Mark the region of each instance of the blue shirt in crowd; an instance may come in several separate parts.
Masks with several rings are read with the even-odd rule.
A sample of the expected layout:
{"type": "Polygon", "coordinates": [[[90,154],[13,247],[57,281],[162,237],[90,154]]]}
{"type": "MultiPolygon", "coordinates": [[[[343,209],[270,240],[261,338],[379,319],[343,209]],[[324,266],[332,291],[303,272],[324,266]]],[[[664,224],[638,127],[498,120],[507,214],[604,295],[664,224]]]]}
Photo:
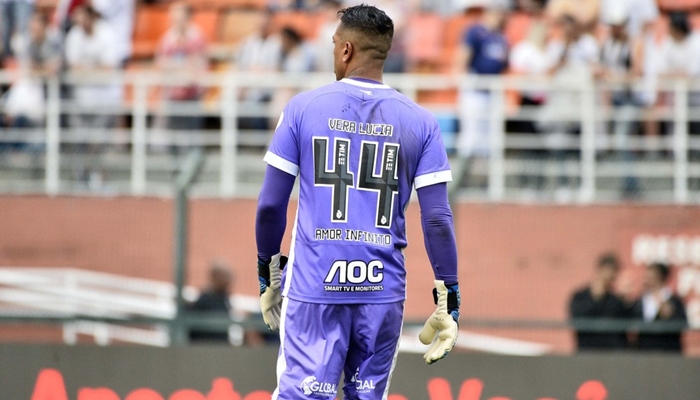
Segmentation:
{"type": "Polygon", "coordinates": [[[478,25],[466,30],[462,42],[472,50],[472,56],[468,68],[469,72],[479,74],[500,74],[506,69],[508,60],[508,44],[503,34],[499,32],[495,32],[488,29],[482,25],[478,25]]]}

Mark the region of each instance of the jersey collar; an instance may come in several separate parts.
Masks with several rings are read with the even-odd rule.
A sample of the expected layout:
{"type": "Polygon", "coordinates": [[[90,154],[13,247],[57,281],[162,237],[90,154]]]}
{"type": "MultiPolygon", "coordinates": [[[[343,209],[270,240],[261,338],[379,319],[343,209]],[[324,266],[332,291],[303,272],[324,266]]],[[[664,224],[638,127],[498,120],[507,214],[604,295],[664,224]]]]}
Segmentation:
{"type": "Polygon", "coordinates": [[[367,88],[382,89],[390,89],[390,87],[382,83],[371,80],[358,78],[344,78],[339,81],[341,82],[349,84],[356,86],[367,88]]]}

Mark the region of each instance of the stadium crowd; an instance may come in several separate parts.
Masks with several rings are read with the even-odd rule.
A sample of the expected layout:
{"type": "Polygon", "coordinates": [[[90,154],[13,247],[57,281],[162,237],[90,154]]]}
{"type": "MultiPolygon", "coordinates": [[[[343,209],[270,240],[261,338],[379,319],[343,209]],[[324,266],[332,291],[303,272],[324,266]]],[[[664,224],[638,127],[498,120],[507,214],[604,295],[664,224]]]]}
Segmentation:
{"type": "MultiPolygon", "coordinates": [[[[13,72],[12,82],[2,98],[4,127],[37,127],[44,123],[45,89],[35,74],[59,75],[65,72],[85,74],[148,68],[185,77],[186,83],[160,89],[156,109],[165,116],[153,120],[154,127],[188,131],[205,128],[205,120],[187,109],[194,109],[213,92],[199,85],[196,78],[205,70],[258,72],[273,71],[294,73],[332,70],[331,37],[337,23],[336,14],[340,8],[360,1],[328,0],[209,0],[203,1],[141,0],[1,0],[0,5],[0,30],[4,70],[13,72]]],[[[660,77],[695,77],[700,74],[700,36],[694,33],[700,0],[673,1],[658,0],[410,0],[376,0],[376,5],[393,17],[396,27],[395,42],[385,68],[387,72],[493,75],[547,75],[556,84],[585,80],[615,82],[600,100],[619,115],[605,129],[615,149],[627,149],[630,136],[642,136],[643,152],[617,151],[615,156],[627,159],[639,156],[657,158],[665,156],[661,137],[671,131],[670,123],[659,122],[654,112],[672,103],[672,97],[657,88],[660,77]]],[[[545,151],[522,151],[525,157],[565,160],[578,155],[565,149],[565,136],[580,133],[579,97],[571,91],[527,90],[508,97],[509,106],[533,109],[532,116],[509,119],[505,131],[545,135],[545,151]]],[[[118,108],[130,99],[122,83],[116,81],[64,86],[62,94],[82,110],[65,119],[64,124],[72,128],[102,130],[130,123],[116,114],[94,112],[118,108]]],[[[473,89],[458,94],[463,125],[457,141],[457,152],[467,162],[488,156],[491,127],[488,120],[491,92],[473,89]]],[[[241,99],[279,109],[294,93],[283,90],[250,89],[240,93],[241,99]]],[[[101,146],[79,144],[74,151],[92,154],[75,172],[81,179],[101,182],[99,160],[101,146]]],[[[275,125],[265,117],[240,118],[240,128],[266,130],[275,125]]],[[[638,191],[636,178],[627,178],[624,190],[632,196],[638,191]]],[[[455,97],[426,95],[427,101],[455,103],[455,97]]],[[[697,106],[700,98],[691,92],[688,105],[697,106]]],[[[558,179],[561,186],[571,185],[564,172],[558,179]]],[[[542,177],[536,177],[529,185],[542,186],[542,177]]],[[[165,148],[176,154],[179,147],[166,144],[165,148]]],[[[697,133],[697,123],[692,123],[690,133],[697,133]]]]}

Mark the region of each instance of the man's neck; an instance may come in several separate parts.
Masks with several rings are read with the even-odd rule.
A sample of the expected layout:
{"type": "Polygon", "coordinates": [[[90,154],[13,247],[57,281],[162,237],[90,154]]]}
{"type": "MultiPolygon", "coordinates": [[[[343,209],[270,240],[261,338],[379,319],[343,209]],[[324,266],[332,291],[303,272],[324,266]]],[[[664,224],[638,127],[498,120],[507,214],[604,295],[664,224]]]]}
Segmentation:
{"type": "Polygon", "coordinates": [[[383,82],[383,73],[381,69],[375,68],[367,68],[359,67],[349,71],[345,74],[345,78],[353,78],[364,79],[373,81],[381,83],[383,82]]]}

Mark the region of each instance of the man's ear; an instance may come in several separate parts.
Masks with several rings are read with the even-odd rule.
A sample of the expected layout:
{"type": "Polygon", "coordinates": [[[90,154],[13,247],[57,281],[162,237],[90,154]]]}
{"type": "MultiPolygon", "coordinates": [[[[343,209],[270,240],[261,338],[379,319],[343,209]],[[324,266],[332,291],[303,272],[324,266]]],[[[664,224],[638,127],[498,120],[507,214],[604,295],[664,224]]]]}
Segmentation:
{"type": "Polygon", "coordinates": [[[354,47],[352,43],[350,42],[345,42],[343,50],[342,59],[343,63],[348,63],[352,57],[354,53],[354,47]]]}

